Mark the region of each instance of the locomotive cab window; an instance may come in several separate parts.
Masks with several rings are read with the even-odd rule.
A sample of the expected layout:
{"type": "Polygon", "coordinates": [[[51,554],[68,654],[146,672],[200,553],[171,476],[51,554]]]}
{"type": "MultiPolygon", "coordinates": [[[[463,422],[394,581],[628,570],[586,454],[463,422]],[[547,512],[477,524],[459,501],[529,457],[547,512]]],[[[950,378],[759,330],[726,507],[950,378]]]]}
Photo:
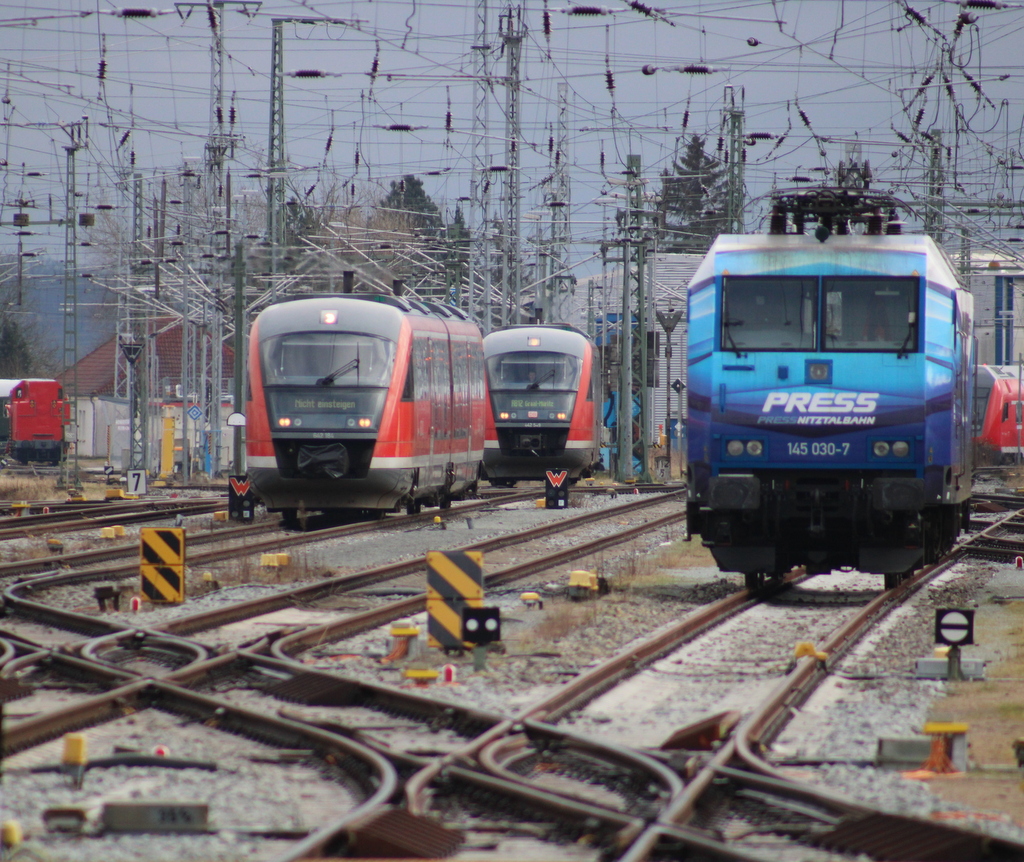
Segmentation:
{"type": "Polygon", "coordinates": [[[823,349],[832,351],[894,352],[907,353],[917,352],[918,278],[869,277],[834,277],[822,279],[825,302],[825,342],[823,349]]]}
{"type": "Polygon", "coordinates": [[[816,329],[818,315],[817,302],[818,287],[816,278],[747,276],[724,276],[723,281],[721,344],[723,350],[748,351],[807,351],[815,349],[816,329]]]}

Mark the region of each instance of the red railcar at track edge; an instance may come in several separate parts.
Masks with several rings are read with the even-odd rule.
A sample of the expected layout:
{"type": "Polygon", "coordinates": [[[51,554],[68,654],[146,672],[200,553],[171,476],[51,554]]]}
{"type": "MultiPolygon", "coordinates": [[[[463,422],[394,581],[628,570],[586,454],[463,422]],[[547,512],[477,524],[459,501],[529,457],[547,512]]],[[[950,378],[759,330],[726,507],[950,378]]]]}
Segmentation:
{"type": "Polygon", "coordinates": [[[596,394],[598,370],[593,343],[580,331],[566,324],[512,326],[489,333],[484,339],[489,394],[484,463],[485,475],[493,485],[514,485],[517,480],[544,480],[547,471],[567,471],[570,482],[589,475],[600,466],[600,443],[596,394]]]}
{"type": "Polygon", "coordinates": [[[59,464],[64,450],[64,429],[67,407],[61,385],[58,381],[50,379],[26,378],[0,380],[0,455],[27,464],[31,462],[59,464]]]}
{"type": "Polygon", "coordinates": [[[977,365],[973,435],[976,453],[975,462],[977,466],[997,466],[1024,460],[1024,417],[1018,365],[977,365]]]}
{"type": "Polygon", "coordinates": [[[486,396],[481,332],[459,309],[406,297],[348,294],[298,298],[269,306],[254,321],[250,335],[247,419],[247,460],[255,491],[270,511],[281,511],[287,523],[303,511],[417,512],[424,504],[444,507],[476,489],[482,456],[486,396]]]}

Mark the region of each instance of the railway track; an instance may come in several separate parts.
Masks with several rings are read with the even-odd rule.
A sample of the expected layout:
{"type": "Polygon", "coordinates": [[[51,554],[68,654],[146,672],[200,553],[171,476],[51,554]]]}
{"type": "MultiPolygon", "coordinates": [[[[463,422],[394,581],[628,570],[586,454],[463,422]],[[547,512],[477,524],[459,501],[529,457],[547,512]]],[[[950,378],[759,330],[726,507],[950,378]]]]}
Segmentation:
{"type": "MultiPolygon", "coordinates": [[[[716,752],[685,749],[701,733],[701,721],[676,728],[662,747],[623,745],[574,730],[572,724],[586,706],[699,636],[782,594],[771,590],[756,595],[737,588],[724,599],[698,608],[517,711],[486,711],[446,697],[441,703],[421,689],[405,690],[310,668],[302,661],[305,651],[381,623],[368,620],[308,628],[178,664],[165,664],[159,681],[132,679],[128,674],[145,673],[166,645],[156,632],[139,666],[126,670],[111,653],[131,650],[122,633],[91,641],[80,657],[33,652],[30,644],[15,645],[2,674],[29,680],[56,673],[81,680],[88,669],[102,668],[94,685],[111,689],[83,708],[68,708],[63,721],[81,720],[83,714],[109,716],[119,698],[139,712],[159,710],[166,696],[173,702],[179,689],[202,694],[204,706],[172,707],[235,733],[283,734],[248,716],[273,717],[366,747],[386,760],[399,778],[389,802],[355,803],[342,815],[301,837],[296,829],[273,862],[358,853],[387,846],[391,856],[413,855],[427,845],[439,855],[522,844],[522,858],[562,858],[566,847],[589,847],[593,854],[575,858],[613,858],[635,862],[694,856],[711,859],[758,860],[787,858],[781,852],[862,854],[861,859],[897,858],[908,835],[915,848],[958,847],[964,859],[1017,859],[1024,846],[913,818],[893,817],[798,783],[779,773],[765,754],[791,713],[876,620],[942,570],[935,566],[891,591],[846,600],[845,618],[816,643],[825,660],[812,656],[795,661],[760,705],[753,706],[716,752]],[[780,855],[767,856],[749,836],[772,836],[780,855]],[[745,823],[744,839],[736,840],[737,823],[745,823]]],[[[19,721],[14,746],[26,752],[64,730],[51,714],[46,721],[19,721]]],[[[793,573],[780,591],[807,590],[815,579],[793,573]]],[[[305,745],[295,737],[277,736],[279,744],[305,745]]],[[[1005,531],[1015,521],[1012,514],[1003,519],[1005,531]]],[[[183,632],[197,622],[181,622],[183,632]]]]}
{"type": "Polygon", "coordinates": [[[127,525],[149,521],[211,513],[226,508],[227,499],[217,497],[194,499],[150,499],[117,503],[103,503],[89,504],[47,512],[0,518],[0,541],[58,533],[69,533],[108,526],[127,525]]]}
{"type": "MultiPolygon", "coordinates": [[[[121,578],[137,572],[137,562],[120,566],[108,566],[43,575],[21,580],[6,590],[4,600],[8,616],[78,634],[93,637],[137,630],[140,621],[127,614],[108,618],[55,606],[53,593],[84,584],[117,582],[121,578]]],[[[422,569],[421,557],[285,589],[244,602],[227,604],[204,612],[178,614],[172,621],[147,626],[155,631],[178,635],[193,635],[223,627],[240,620],[269,614],[287,608],[310,606],[323,599],[380,584],[422,569]]],[[[641,511],[666,501],[663,496],[646,494],[611,510],[592,510],[516,533],[501,535],[465,546],[463,550],[491,551],[532,541],[629,511],[641,511]]],[[[221,559],[320,540],[326,537],[349,536],[370,531],[379,532],[384,522],[331,528],[324,531],[251,540],[247,531],[243,534],[244,546],[233,545],[189,554],[192,565],[205,565],[221,559]]],[[[681,509],[666,519],[643,524],[587,545],[592,553],[681,518],[681,509]]],[[[493,586],[549,567],[542,561],[518,566],[514,575],[490,574],[487,582],[493,586]]],[[[397,603],[392,611],[369,611],[396,617],[423,603],[422,596],[397,603]]],[[[584,549],[576,547],[561,552],[551,560],[550,565],[580,556],[584,549]]],[[[486,501],[447,511],[453,515],[463,515],[493,504],[486,501]]],[[[401,517],[395,524],[420,524],[433,517],[421,515],[401,517]]],[[[80,608],[90,597],[80,589],[70,604],[80,608]]]]}

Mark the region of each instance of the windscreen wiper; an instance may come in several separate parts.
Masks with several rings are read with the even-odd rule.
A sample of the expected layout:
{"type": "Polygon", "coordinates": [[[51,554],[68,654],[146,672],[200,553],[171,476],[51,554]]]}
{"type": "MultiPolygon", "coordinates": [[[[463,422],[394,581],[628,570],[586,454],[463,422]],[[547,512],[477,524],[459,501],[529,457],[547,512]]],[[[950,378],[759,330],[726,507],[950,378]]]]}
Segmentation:
{"type": "Polygon", "coordinates": [[[916,323],[916,312],[908,312],[908,329],[907,334],[902,344],[897,353],[897,358],[902,358],[908,355],[911,339],[915,335],[916,323]]]}
{"type": "Polygon", "coordinates": [[[744,321],[739,319],[731,320],[727,317],[723,322],[723,328],[731,349],[735,352],[738,358],[742,356],[742,352],[738,347],[731,333],[731,326],[742,326],[744,321]]]}
{"type": "Polygon", "coordinates": [[[336,378],[354,369],[358,369],[360,364],[358,356],[322,378],[317,379],[316,385],[323,386],[328,386],[333,384],[336,378]]]}
{"type": "Polygon", "coordinates": [[[550,369],[535,381],[529,384],[527,388],[533,390],[538,389],[541,383],[549,379],[553,379],[555,375],[555,369],[550,369]]]}

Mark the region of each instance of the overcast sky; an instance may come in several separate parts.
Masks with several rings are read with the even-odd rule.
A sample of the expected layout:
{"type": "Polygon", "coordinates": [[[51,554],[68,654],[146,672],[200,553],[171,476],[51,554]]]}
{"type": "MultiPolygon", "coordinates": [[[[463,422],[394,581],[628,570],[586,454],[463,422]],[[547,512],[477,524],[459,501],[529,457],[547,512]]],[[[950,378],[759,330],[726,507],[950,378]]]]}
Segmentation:
{"type": "MultiPolygon", "coordinates": [[[[660,172],[670,167],[682,133],[706,135],[710,153],[716,153],[727,87],[745,114],[745,130],[756,137],[747,149],[748,230],[760,228],[764,194],[798,176],[827,179],[855,145],[874,170],[875,185],[912,200],[922,192],[925,147],[921,132],[939,129],[947,146],[949,193],[959,206],[1018,198],[1024,94],[1020,47],[1024,8],[967,9],[953,2],[866,2],[862,0],[711,0],[660,5],[603,0],[605,7],[530,0],[524,4],[521,71],[522,213],[542,212],[544,179],[551,174],[550,139],[558,135],[558,84],[566,83],[573,260],[587,258],[613,229],[609,224],[627,153],[639,154],[653,192],[660,172]]],[[[470,2],[418,0],[223,3],[225,123],[240,142],[230,166],[238,191],[263,185],[246,174],[264,166],[268,140],[272,18],[308,18],[322,23],[288,23],[284,29],[284,71],[317,70],[323,77],[285,78],[287,152],[296,189],[337,182],[382,190],[402,174],[418,174],[436,203],[448,214],[469,194],[474,143],[474,53],[477,7],[470,2]]],[[[33,222],[52,204],[55,218],[63,212],[66,128],[88,117],[88,145],[78,156],[79,207],[126,204],[117,181],[136,170],[148,178],[179,170],[186,159],[201,159],[211,124],[211,15],[200,3],[162,6],[154,18],[125,17],[113,3],[43,3],[0,2],[0,75],[3,79],[0,183],[3,248],[10,249],[17,200],[34,201],[33,222]]],[[[505,55],[499,27],[508,6],[488,2],[491,92],[485,143],[491,165],[505,164],[505,55]]],[[[61,231],[42,228],[22,241],[40,252],[63,255],[61,231]]],[[[1022,222],[1020,207],[980,218],[993,236],[1013,236],[1005,227],[1022,222]]]]}

